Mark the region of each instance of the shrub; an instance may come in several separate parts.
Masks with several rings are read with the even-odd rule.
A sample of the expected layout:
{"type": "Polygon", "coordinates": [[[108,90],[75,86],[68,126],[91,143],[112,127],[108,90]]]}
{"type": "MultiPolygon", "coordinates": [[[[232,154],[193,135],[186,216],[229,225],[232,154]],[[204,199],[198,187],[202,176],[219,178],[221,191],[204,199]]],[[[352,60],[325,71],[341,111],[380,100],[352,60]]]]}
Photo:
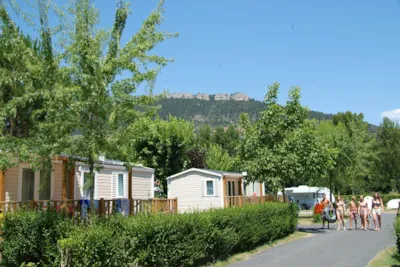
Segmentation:
{"type": "Polygon", "coordinates": [[[318,223],[322,222],[322,216],[319,212],[319,214],[314,214],[313,217],[313,223],[318,223]]]}
{"type": "Polygon", "coordinates": [[[66,238],[59,241],[63,263],[72,266],[126,266],[134,264],[141,266],[186,266],[202,264],[221,258],[233,253],[251,249],[260,244],[281,238],[295,231],[297,223],[297,212],[293,205],[277,203],[268,203],[263,205],[246,206],[241,208],[218,209],[209,211],[188,214],[168,215],[140,216],[129,218],[115,217],[101,223],[94,224],[87,228],[77,228],[66,238]]]}
{"type": "Polygon", "coordinates": [[[68,220],[64,219],[63,215],[50,211],[41,211],[37,212],[27,211],[21,211],[14,213],[5,215],[2,221],[3,241],[0,245],[4,266],[19,266],[23,263],[41,263],[41,265],[56,264],[59,258],[59,252],[57,246],[57,241],[62,238],[65,238],[72,227],[72,223],[68,220]]]}
{"type": "Polygon", "coordinates": [[[394,224],[394,230],[396,237],[396,243],[398,252],[400,255],[400,216],[397,216],[396,220],[394,224]]]}

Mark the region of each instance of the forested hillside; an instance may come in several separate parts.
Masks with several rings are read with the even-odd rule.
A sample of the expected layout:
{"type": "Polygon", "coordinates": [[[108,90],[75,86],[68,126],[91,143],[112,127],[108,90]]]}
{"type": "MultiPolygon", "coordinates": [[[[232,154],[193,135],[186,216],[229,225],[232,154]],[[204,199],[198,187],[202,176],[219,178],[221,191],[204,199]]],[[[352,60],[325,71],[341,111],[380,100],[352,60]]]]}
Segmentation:
{"type": "MultiPolygon", "coordinates": [[[[164,99],[158,102],[161,108],[159,113],[162,119],[167,119],[169,115],[187,120],[188,121],[192,121],[197,125],[208,124],[212,126],[225,126],[238,123],[241,113],[248,113],[252,120],[256,120],[261,112],[265,109],[265,105],[263,102],[250,99],[249,101],[237,101],[233,100],[217,101],[212,100],[208,101],[196,99],[164,99]]],[[[333,115],[314,111],[309,111],[309,117],[321,120],[331,119],[333,115]]]]}

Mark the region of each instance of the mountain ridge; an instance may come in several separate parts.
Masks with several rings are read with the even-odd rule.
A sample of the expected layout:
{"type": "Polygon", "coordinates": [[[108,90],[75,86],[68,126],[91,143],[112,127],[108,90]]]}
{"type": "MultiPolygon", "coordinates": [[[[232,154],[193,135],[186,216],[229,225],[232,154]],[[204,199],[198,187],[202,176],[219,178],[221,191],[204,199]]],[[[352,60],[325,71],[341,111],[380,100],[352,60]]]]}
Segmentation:
{"type": "MultiPolygon", "coordinates": [[[[264,102],[249,98],[246,94],[241,93],[231,94],[225,94],[207,95],[210,97],[208,98],[199,95],[206,95],[198,93],[196,98],[195,95],[183,93],[176,93],[172,98],[170,93],[166,98],[159,100],[157,104],[160,106],[159,114],[161,118],[166,119],[171,115],[188,121],[192,121],[196,126],[207,124],[211,125],[212,127],[221,126],[237,125],[239,122],[240,114],[247,113],[252,121],[258,119],[261,111],[265,110],[266,106],[264,102]],[[219,95],[224,95],[225,98],[215,97],[219,95]],[[232,95],[238,98],[231,98],[232,95]]],[[[333,114],[326,114],[321,112],[309,110],[309,117],[319,120],[327,120],[332,119],[333,114]]]]}
{"type": "Polygon", "coordinates": [[[226,101],[230,100],[239,101],[249,101],[250,99],[248,95],[244,93],[240,92],[238,92],[231,94],[224,93],[212,94],[198,93],[194,95],[194,94],[183,92],[174,92],[176,93],[171,93],[167,94],[167,98],[170,99],[195,99],[209,101],[213,100],[216,101],[226,101]]]}

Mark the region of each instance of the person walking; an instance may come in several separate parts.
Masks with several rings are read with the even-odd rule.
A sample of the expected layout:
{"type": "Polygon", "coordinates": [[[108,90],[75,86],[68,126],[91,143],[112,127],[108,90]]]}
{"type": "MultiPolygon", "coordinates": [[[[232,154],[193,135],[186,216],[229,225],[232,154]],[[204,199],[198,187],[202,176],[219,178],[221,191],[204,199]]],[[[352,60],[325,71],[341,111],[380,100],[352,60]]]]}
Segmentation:
{"type": "Polygon", "coordinates": [[[379,193],[374,192],[374,197],[372,201],[372,213],[375,227],[375,231],[380,231],[381,227],[381,216],[384,211],[384,204],[382,199],[379,194],[379,193]]]}
{"type": "MultiPolygon", "coordinates": [[[[331,209],[333,207],[332,204],[328,198],[327,198],[325,193],[323,193],[323,197],[320,203],[323,205],[322,210],[321,217],[322,215],[322,221],[323,227],[321,228],[324,228],[325,222],[324,215],[325,209],[328,205],[331,209]]],[[[328,222],[328,229],[329,227],[329,220],[328,222]]]]}
{"type": "Polygon", "coordinates": [[[366,225],[368,213],[368,206],[367,202],[364,198],[364,196],[360,196],[359,206],[358,211],[359,209],[359,214],[361,218],[362,228],[360,229],[366,231],[367,229],[367,225],[366,225]]]}
{"type": "Polygon", "coordinates": [[[372,217],[372,200],[366,199],[366,200],[368,207],[368,213],[366,222],[367,228],[367,229],[371,229],[370,218],[372,219],[373,215],[372,217]]]}
{"type": "Polygon", "coordinates": [[[337,216],[338,226],[337,230],[339,231],[341,228],[341,223],[343,226],[343,230],[346,230],[344,222],[345,204],[340,195],[339,197],[338,195],[337,200],[338,201],[337,204],[336,212],[337,216]]]}
{"type": "Polygon", "coordinates": [[[352,223],[354,219],[355,227],[356,231],[357,229],[357,216],[359,216],[358,212],[358,208],[355,195],[354,197],[353,195],[349,204],[350,223],[350,227],[349,230],[353,230],[352,223]]]}

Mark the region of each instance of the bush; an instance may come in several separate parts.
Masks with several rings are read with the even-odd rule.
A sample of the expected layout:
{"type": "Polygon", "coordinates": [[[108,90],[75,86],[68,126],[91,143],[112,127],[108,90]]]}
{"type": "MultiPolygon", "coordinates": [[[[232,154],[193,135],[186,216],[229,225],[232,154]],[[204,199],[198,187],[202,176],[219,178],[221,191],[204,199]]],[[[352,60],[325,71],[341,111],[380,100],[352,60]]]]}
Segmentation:
{"type": "Polygon", "coordinates": [[[320,214],[314,214],[313,217],[313,223],[318,223],[322,222],[322,215],[320,214]]]}
{"type": "Polygon", "coordinates": [[[4,266],[19,266],[23,263],[41,263],[41,265],[57,264],[59,260],[59,253],[56,242],[60,239],[65,238],[72,227],[71,221],[64,219],[63,215],[50,211],[41,211],[37,212],[27,211],[22,211],[5,215],[2,221],[3,241],[0,245],[4,266]]]}
{"type": "Polygon", "coordinates": [[[68,238],[59,241],[63,263],[72,266],[127,266],[132,263],[141,266],[186,266],[204,264],[218,258],[222,258],[230,254],[251,249],[260,244],[281,238],[295,231],[297,223],[297,212],[293,205],[277,203],[268,203],[264,205],[247,206],[239,208],[220,209],[197,213],[172,215],[139,216],[132,218],[115,217],[101,223],[94,224],[88,228],[78,228],[73,231],[68,238]]]}
{"type": "Polygon", "coordinates": [[[396,243],[398,252],[400,255],[400,216],[397,216],[396,220],[394,224],[394,230],[396,237],[396,243]]]}

